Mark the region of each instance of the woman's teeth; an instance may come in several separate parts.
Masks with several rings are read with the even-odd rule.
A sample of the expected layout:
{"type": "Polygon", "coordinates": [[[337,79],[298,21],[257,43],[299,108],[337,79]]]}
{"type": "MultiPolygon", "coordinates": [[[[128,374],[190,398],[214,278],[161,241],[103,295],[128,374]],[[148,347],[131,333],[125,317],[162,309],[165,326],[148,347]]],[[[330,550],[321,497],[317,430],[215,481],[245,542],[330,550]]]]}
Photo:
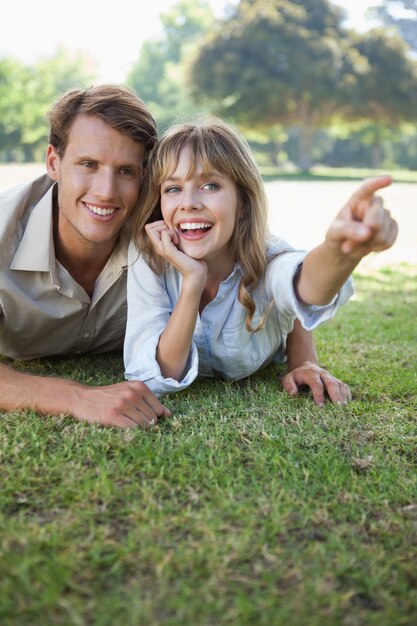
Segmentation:
{"type": "Polygon", "coordinates": [[[183,230],[191,230],[208,229],[212,227],[213,226],[209,223],[196,223],[190,222],[192,223],[181,223],[180,225],[180,229],[183,230]]]}

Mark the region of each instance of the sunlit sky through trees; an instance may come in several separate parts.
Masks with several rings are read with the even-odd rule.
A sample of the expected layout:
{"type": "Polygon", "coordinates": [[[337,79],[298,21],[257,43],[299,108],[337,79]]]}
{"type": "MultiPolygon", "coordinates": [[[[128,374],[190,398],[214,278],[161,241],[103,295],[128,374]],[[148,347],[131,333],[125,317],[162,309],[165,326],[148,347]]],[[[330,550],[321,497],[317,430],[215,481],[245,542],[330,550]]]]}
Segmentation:
{"type": "MultiPolygon", "coordinates": [[[[99,79],[105,82],[120,82],[124,80],[130,69],[138,59],[143,41],[161,33],[162,27],[159,16],[176,4],[178,0],[153,0],[144,4],[136,0],[125,0],[119,3],[104,3],[100,0],[74,0],[70,3],[57,3],[50,0],[17,0],[3,4],[2,12],[2,26],[0,40],[0,56],[13,56],[28,64],[35,63],[42,58],[52,56],[58,47],[62,46],[71,51],[85,53],[98,64],[99,79]]],[[[370,25],[364,16],[367,9],[378,4],[378,0],[350,0],[346,2],[333,0],[348,12],[348,25],[358,30],[364,30],[370,25]]],[[[221,17],[228,0],[209,0],[216,16],[221,17]]]]}

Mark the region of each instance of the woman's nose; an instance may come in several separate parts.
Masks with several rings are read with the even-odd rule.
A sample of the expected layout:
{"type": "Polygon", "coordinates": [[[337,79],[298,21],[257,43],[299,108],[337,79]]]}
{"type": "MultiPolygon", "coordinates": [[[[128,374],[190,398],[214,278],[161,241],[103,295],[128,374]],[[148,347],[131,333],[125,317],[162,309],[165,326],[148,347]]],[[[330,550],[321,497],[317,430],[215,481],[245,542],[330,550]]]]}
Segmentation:
{"type": "Polygon", "coordinates": [[[184,190],[181,200],[181,209],[186,210],[198,210],[202,208],[202,203],[197,192],[194,190],[187,189],[189,190],[184,190]]]}

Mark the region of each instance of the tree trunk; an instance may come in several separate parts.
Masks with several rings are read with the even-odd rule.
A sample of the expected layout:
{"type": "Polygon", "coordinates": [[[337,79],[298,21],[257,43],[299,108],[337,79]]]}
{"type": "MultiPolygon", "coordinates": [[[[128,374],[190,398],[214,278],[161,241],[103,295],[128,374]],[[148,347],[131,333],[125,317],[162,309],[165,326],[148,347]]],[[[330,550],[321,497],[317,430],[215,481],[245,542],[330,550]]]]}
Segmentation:
{"type": "Polygon", "coordinates": [[[314,136],[316,131],[317,121],[317,117],[311,109],[307,102],[301,102],[299,108],[299,117],[300,121],[299,136],[299,149],[298,162],[297,164],[302,173],[308,173],[312,166],[312,149],[314,136]]]}
{"type": "Polygon", "coordinates": [[[376,138],[373,144],[372,143],[371,156],[372,168],[377,169],[380,165],[381,162],[383,158],[383,147],[381,142],[379,138],[376,138]]]}
{"type": "Polygon", "coordinates": [[[32,162],[36,159],[34,159],[34,155],[33,146],[29,144],[23,144],[22,147],[24,155],[24,162],[32,162]]]}
{"type": "Polygon", "coordinates": [[[307,126],[300,126],[299,143],[299,155],[297,164],[302,173],[309,173],[313,163],[312,160],[312,152],[313,140],[315,133],[315,129],[311,127],[307,126]]]}
{"type": "Polygon", "coordinates": [[[280,155],[283,149],[283,145],[282,141],[275,141],[273,144],[270,155],[271,159],[271,163],[276,167],[278,168],[280,164],[280,155]]]}

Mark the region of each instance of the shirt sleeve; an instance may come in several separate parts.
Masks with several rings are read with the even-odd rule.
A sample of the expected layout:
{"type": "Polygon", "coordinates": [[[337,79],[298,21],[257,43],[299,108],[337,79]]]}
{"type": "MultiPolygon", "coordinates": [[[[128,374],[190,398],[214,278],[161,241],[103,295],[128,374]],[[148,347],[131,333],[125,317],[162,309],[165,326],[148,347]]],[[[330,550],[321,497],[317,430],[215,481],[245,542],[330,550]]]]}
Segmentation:
{"type": "Polygon", "coordinates": [[[306,330],[312,330],[333,317],[341,306],[345,304],[354,293],[353,277],[349,277],[340,290],[330,303],[322,306],[312,305],[306,305],[299,300],[294,290],[294,277],[301,267],[307,251],[292,251],[279,254],[269,262],[266,274],[266,284],[268,297],[273,299],[277,308],[282,328],[290,332],[296,317],[306,330]]]}
{"type": "Polygon", "coordinates": [[[166,278],[164,274],[159,276],[150,268],[143,255],[139,255],[132,241],[129,247],[129,258],[127,282],[127,299],[128,305],[126,333],[124,343],[124,354],[125,376],[126,380],[141,380],[148,386],[155,395],[160,396],[166,393],[179,391],[187,387],[194,381],[198,374],[198,350],[193,342],[186,367],[181,382],[171,378],[164,378],[156,358],[156,352],[160,336],[167,324],[173,308],[166,286],[166,278]]]}

